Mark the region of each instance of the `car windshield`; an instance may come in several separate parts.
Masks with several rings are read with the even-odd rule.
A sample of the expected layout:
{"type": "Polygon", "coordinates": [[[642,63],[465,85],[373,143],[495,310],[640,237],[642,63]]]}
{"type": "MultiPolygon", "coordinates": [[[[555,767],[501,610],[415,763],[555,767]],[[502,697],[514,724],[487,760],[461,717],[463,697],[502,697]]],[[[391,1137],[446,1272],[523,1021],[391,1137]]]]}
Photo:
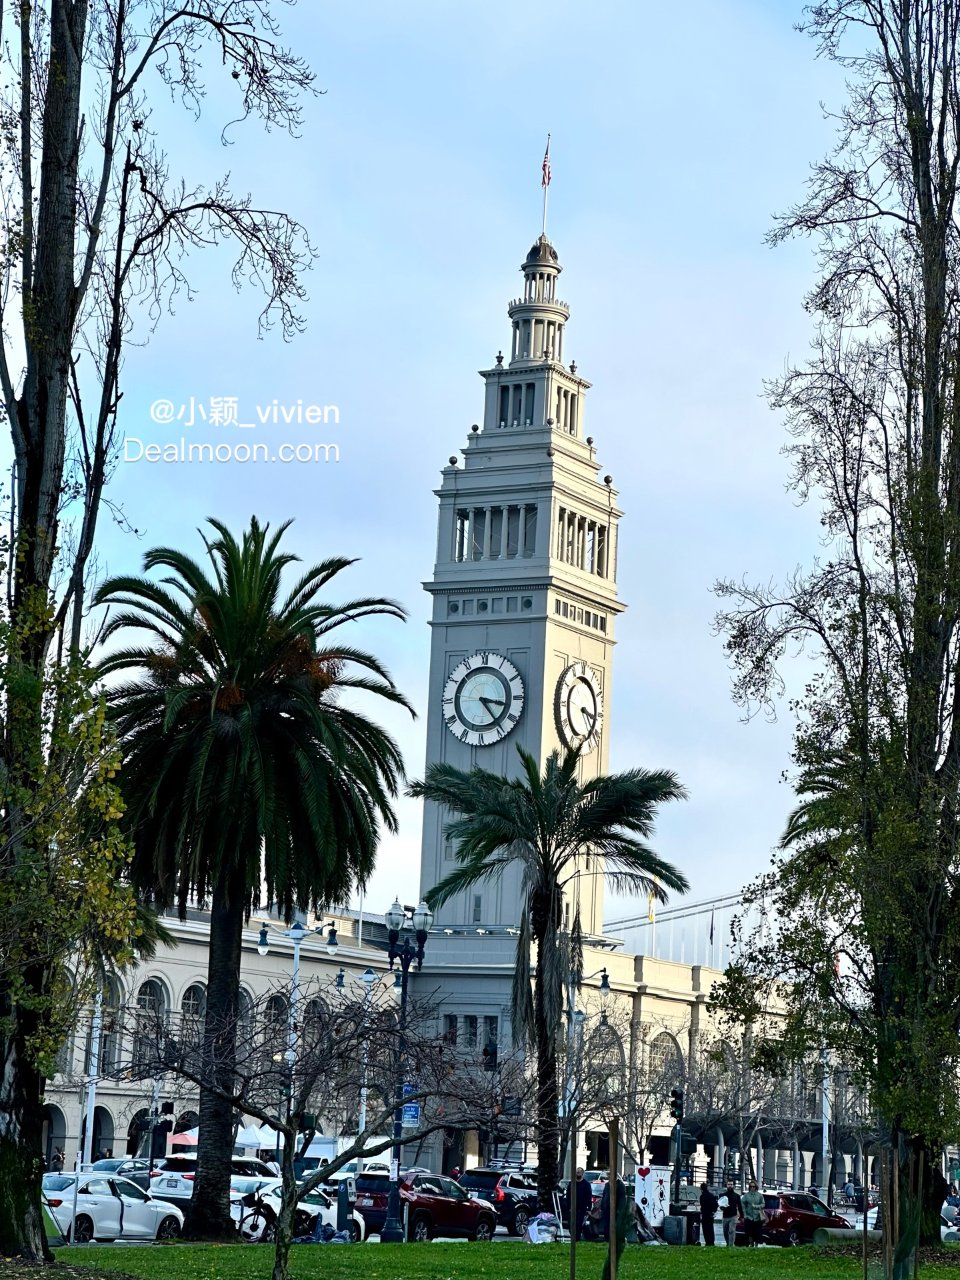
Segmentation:
{"type": "Polygon", "coordinates": [[[165,1159],[162,1170],[166,1173],[195,1173],[197,1168],[197,1162],[196,1158],[175,1157],[165,1159]]]}
{"type": "Polygon", "coordinates": [[[95,1162],[90,1166],[93,1171],[114,1171],[120,1168],[126,1161],[111,1158],[99,1160],[95,1162]]]}

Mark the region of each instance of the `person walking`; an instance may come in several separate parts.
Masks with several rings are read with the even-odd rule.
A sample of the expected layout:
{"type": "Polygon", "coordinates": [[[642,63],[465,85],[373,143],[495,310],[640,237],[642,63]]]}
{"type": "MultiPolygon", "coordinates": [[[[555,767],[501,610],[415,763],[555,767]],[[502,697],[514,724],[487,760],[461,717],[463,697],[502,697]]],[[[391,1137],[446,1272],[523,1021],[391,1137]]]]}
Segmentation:
{"type": "Polygon", "coordinates": [[[735,1189],[732,1181],[728,1181],[720,1202],[722,1214],[722,1226],[725,1245],[732,1248],[735,1244],[737,1222],[741,1211],[741,1198],[735,1189]]]}
{"type": "Polygon", "coordinates": [[[718,1199],[710,1189],[708,1184],[704,1182],[701,1187],[701,1193],[699,1202],[700,1210],[700,1217],[704,1246],[715,1246],[715,1214],[719,1205],[718,1199]]]}
{"type": "Polygon", "coordinates": [[[585,1222],[591,1207],[593,1194],[591,1183],[585,1178],[583,1167],[577,1167],[575,1181],[567,1187],[567,1211],[570,1230],[575,1233],[575,1237],[578,1242],[584,1238],[585,1222]]]}
{"type": "Polygon", "coordinates": [[[50,1160],[50,1170],[55,1173],[62,1173],[64,1166],[65,1159],[63,1149],[57,1146],[50,1160]]]}
{"type": "Polygon", "coordinates": [[[757,1247],[761,1242],[764,1219],[764,1211],[765,1203],[763,1195],[759,1191],[757,1181],[751,1181],[747,1192],[741,1199],[741,1206],[744,1220],[747,1242],[750,1247],[757,1247]]]}

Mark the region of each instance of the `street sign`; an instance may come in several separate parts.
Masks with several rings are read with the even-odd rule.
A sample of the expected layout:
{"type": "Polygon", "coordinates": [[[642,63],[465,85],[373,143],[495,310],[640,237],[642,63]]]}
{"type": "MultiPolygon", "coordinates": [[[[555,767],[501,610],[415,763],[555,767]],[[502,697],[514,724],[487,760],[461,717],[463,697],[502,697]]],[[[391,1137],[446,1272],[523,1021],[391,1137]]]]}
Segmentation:
{"type": "MultiPolygon", "coordinates": [[[[419,1101],[409,1102],[404,1101],[402,1109],[402,1126],[407,1127],[418,1127],[420,1122],[421,1108],[419,1101]]],[[[404,1099],[418,1092],[413,1084],[404,1084],[403,1089],[404,1099]]]]}

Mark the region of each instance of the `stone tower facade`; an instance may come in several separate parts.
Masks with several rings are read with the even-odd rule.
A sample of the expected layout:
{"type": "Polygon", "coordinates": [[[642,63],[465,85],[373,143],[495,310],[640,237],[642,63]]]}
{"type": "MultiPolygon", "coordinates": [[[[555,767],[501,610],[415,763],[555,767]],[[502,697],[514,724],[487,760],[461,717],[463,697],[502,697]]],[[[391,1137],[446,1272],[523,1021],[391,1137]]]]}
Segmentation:
{"type": "MultiPolygon", "coordinates": [[[[433,598],[426,760],[514,775],[518,770],[517,743],[542,762],[552,749],[582,742],[581,771],[588,777],[606,769],[615,616],[621,611],[616,586],[618,508],[611,478],[600,474],[592,438],[585,434],[587,383],[573,362],[564,364],[570,308],[556,294],[561,269],[555,248],[541,235],[522,264],[523,292],[507,306],[512,329],[508,358],[498,353],[494,367],[480,371],[486,387],[483,420],[472,428],[461,460],[452,457],[440,485],[437,555],[432,581],[424,585],[433,598]]],[[[498,882],[479,885],[440,908],[436,924],[459,932],[516,927],[521,894],[516,868],[498,882]]],[[[456,867],[452,847],[442,834],[446,815],[427,805],[424,815],[420,891],[424,893],[456,867]]],[[[603,921],[602,876],[583,874],[575,887],[585,934],[600,935],[603,921]]]]}

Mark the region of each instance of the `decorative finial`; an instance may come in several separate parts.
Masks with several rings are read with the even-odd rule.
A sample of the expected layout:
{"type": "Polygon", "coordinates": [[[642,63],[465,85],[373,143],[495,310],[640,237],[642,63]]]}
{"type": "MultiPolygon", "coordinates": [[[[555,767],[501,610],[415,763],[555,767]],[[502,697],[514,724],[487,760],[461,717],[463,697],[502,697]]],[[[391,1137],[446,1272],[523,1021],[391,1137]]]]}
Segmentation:
{"type": "Polygon", "coordinates": [[[604,484],[608,487],[612,485],[613,481],[612,475],[608,475],[604,476],[604,484]]]}
{"type": "Polygon", "coordinates": [[[586,437],[586,442],[588,446],[592,447],[594,443],[594,439],[591,435],[586,437]]]}
{"type": "Polygon", "coordinates": [[[458,460],[454,454],[449,457],[449,465],[456,467],[458,460]]]}
{"type": "Polygon", "coordinates": [[[498,351],[496,358],[496,364],[498,367],[502,366],[504,358],[502,351],[498,351]]]}
{"type": "Polygon", "coordinates": [[[571,361],[570,367],[570,371],[573,375],[576,372],[577,366],[575,361],[571,361]]]}
{"type": "Polygon", "coordinates": [[[473,424],[471,427],[471,433],[475,434],[478,433],[480,429],[478,424],[473,424]]]}

